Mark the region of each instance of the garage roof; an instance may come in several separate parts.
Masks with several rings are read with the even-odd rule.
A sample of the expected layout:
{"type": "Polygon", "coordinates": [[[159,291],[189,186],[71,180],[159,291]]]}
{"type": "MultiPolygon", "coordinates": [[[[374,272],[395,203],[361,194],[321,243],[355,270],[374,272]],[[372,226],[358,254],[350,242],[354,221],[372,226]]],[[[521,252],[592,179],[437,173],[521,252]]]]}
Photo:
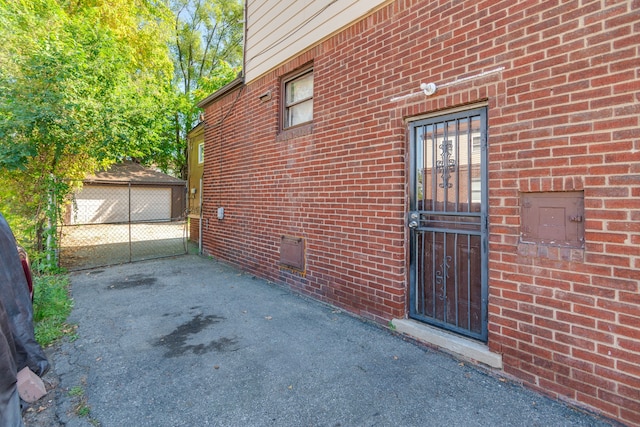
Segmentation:
{"type": "Polygon", "coordinates": [[[98,172],[94,175],[87,176],[83,183],[121,183],[144,184],[184,185],[185,181],[146,167],[132,161],[126,161],[124,162],[111,165],[108,170],[98,172]]]}

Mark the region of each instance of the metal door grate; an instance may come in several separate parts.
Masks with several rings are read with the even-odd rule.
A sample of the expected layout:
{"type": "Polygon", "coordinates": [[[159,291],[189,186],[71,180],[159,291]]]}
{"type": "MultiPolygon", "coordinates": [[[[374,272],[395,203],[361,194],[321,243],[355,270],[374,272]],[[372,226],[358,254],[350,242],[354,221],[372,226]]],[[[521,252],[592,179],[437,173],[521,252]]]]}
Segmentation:
{"type": "Polygon", "coordinates": [[[487,340],[487,214],[486,191],[487,176],[486,165],[486,110],[482,108],[420,121],[411,125],[411,162],[410,211],[408,215],[408,225],[411,229],[411,272],[410,317],[474,338],[487,340]]]}

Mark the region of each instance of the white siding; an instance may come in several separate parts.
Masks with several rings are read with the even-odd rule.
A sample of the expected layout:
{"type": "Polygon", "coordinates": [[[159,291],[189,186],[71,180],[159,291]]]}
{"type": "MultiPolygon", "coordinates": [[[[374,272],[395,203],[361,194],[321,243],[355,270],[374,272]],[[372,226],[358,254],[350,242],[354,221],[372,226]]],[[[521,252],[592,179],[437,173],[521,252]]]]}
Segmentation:
{"type": "Polygon", "coordinates": [[[358,20],[390,0],[247,0],[247,32],[245,44],[245,82],[249,82],[283,63],[341,29],[358,20]]]}

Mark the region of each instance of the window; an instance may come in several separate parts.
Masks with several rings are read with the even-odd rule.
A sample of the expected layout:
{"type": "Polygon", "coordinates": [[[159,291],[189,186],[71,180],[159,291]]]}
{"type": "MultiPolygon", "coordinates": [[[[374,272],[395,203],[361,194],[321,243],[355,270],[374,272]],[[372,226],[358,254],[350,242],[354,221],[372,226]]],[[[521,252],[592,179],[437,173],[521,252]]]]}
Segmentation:
{"type": "Polygon", "coordinates": [[[284,93],[285,91],[283,110],[283,128],[287,128],[310,122],[313,120],[313,70],[307,70],[284,82],[284,93]]]}
{"type": "Polygon", "coordinates": [[[204,142],[203,142],[198,145],[198,163],[200,164],[204,163],[204,142]]]}

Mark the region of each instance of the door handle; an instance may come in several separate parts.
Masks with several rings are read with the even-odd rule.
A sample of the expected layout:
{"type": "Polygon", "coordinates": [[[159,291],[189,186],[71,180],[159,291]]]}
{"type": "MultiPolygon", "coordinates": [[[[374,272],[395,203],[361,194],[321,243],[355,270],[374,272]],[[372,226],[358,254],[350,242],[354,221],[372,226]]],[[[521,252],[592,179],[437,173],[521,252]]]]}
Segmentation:
{"type": "Polygon", "coordinates": [[[408,223],[408,227],[411,229],[414,229],[418,227],[418,222],[414,220],[415,221],[411,221],[408,223]]]}

